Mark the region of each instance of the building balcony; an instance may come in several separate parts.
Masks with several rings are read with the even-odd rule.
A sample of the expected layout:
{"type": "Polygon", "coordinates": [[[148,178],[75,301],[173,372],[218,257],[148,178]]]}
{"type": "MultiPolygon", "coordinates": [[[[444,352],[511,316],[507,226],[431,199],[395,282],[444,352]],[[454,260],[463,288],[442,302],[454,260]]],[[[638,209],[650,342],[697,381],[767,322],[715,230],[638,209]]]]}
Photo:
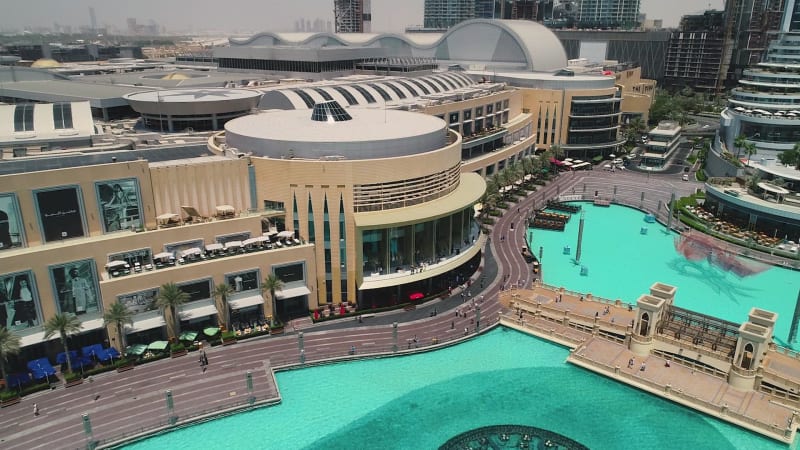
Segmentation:
{"type": "Polygon", "coordinates": [[[617,147],[626,143],[626,139],[619,139],[614,141],[601,142],[597,143],[586,143],[564,144],[561,145],[561,148],[566,151],[573,150],[596,149],[600,149],[613,147],[617,147]]]}

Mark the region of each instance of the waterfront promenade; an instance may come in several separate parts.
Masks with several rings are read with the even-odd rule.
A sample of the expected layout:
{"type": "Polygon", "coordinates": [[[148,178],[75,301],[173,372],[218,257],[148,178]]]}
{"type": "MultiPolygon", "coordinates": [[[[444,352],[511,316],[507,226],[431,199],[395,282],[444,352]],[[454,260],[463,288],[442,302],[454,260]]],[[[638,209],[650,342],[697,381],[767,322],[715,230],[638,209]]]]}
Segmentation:
{"type": "MultiPolygon", "coordinates": [[[[655,211],[659,202],[667,202],[672,192],[683,195],[693,191],[698,185],[655,176],[646,178],[643,174],[594,171],[563,175],[512,206],[493,226],[480,268],[473,276],[468,296],[462,298],[460,289],[455,290],[452,297],[427,303],[412,311],[395,311],[366,318],[362,322],[346,319],[313,324],[307,319],[299,319],[286,328],[286,335],[257,338],[231,346],[207,348],[209,367],[203,372],[196,353],[146,364],[127,372],[101,374],[79,386],[38,393],[24,398],[22,403],[0,410],[0,447],[9,449],[58,448],[84,448],[87,440],[81,420],[81,414],[88,414],[93,426],[93,439],[102,445],[120,438],[169,426],[171,413],[166,408],[165,391],[171,390],[174,401],[173,415],[179,423],[249,406],[251,401],[263,405],[280,401],[280,389],[271,373],[274,368],[301,364],[301,356],[307,364],[427,350],[467,339],[499,322],[514,327],[517,311],[500,299],[537,288],[534,275],[520,253],[525,237],[524,227],[512,228],[511,223],[520,224],[532,209],[561,194],[598,190],[610,197],[612,186],[623,186],[617,195],[628,205],[641,201],[645,209],[655,211]],[[246,380],[248,370],[253,378],[253,390],[248,392],[246,380]],[[33,416],[33,403],[39,406],[40,416],[33,416]]],[[[579,351],[585,366],[614,366],[616,359],[603,358],[607,342],[619,346],[615,358],[625,358],[622,344],[598,339],[590,333],[542,319],[543,323],[528,323],[520,329],[571,347],[585,346],[579,351]]],[[[633,316],[627,307],[616,307],[605,320],[614,319],[614,327],[624,327],[633,316]]],[[[606,308],[604,302],[584,301],[580,313],[592,317],[606,308]]],[[[554,291],[542,291],[539,295],[552,297],[554,291]]],[[[569,298],[559,305],[567,306],[569,298]]]]}

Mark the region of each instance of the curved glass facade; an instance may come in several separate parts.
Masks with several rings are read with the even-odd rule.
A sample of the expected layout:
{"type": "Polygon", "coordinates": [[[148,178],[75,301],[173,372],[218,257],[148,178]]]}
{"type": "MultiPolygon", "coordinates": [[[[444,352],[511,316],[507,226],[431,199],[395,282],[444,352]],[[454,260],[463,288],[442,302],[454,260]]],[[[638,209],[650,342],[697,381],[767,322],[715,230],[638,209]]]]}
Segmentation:
{"type": "Polygon", "coordinates": [[[363,272],[365,276],[376,276],[436,263],[447,258],[458,255],[464,249],[474,244],[478,236],[479,230],[474,218],[474,209],[470,207],[437,219],[411,225],[367,230],[362,230],[362,248],[363,272]]]}
{"type": "Polygon", "coordinates": [[[741,124],[741,133],[745,135],[750,140],[755,141],[775,143],[794,143],[800,141],[800,127],[796,124],[789,125],[781,124],[768,124],[747,122],[743,121],[741,124]]]}

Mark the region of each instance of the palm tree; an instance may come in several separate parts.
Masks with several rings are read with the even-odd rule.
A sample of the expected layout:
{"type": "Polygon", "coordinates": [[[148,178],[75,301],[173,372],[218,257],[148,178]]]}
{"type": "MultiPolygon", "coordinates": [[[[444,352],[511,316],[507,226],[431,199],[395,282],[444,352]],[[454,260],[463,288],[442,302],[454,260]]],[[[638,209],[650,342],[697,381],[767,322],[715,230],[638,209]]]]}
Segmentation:
{"type": "Polygon", "coordinates": [[[182,291],[175,283],[170,282],[161,286],[156,297],[156,306],[161,310],[167,324],[167,330],[170,340],[174,340],[179,326],[177,311],[179,307],[188,301],[190,297],[187,293],[182,291]],[[165,314],[169,310],[169,317],[165,314]]]}
{"type": "Polygon", "coordinates": [[[738,160],[740,153],[741,149],[744,147],[747,142],[747,136],[743,134],[740,134],[735,138],[734,145],[737,149],[736,158],[738,160]]]}
{"type": "Polygon", "coordinates": [[[220,283],[215,286],[213,294],[218,301],[217,310],[218,308],[218,318],[220,323],[223,324],[225,329],[229,329],[229,313],[228,298],[235,292],[228,283],[220,283]]]}
{"type": "Polygon", "coordinates": [[[59,313],[49,319],[44,325],[44,339],[46,340],[58,333],[66,356],[68,374],[72,372],[72,363],[69,354],[68,342],[67,341],[68,337],[79,332],[82,328],[82,324],[76,315],[69,313],[59,313]]]}
{"type": "Polygon", "coordinates": [[[18,354],[20,350],[21,340],[19,336],[13,333],[4,327],[0,327],[0,375],[4,381],[6,378],[6,365],[8,356],[14,355],[18,354]]]}
{"type": "Polygon", "coordinates": [[[757,153],[757,148],[755,144],[755,143],[750,142],[746,142],[744,146],[745,150],[746,155],[747,154],[748,158],[747,162],[749,166],[751,156],[757,153]]]}
{"type": "Polygon", "coordinates": [[[277,306],[275,292],[283,289],[284,283],[274,273],[270,273],[264,280],[262,287],[262,291],[269,292],[271,301],[271,315],[272,319],[270,324],[271,328],[274,324],[274,320],[277,310],[277,306]]]}
{"type": "Polygon", "coordinates": [[[117,333],[117,337],[120,349],[124,350],[125,346],[123,329],[125,325],[132,325],[134,313],[124,304],[120,302],[113,302],[103,315],[104,324],[107,326],[110,324],[114,324],[117,333]]]}
{"type": "Polygon", "coordinates": [[[559,158],[564,156],[564,151],[562,147],[557,144],[553,144],[550,146],[550,150],[555,158],[559,158]]]}

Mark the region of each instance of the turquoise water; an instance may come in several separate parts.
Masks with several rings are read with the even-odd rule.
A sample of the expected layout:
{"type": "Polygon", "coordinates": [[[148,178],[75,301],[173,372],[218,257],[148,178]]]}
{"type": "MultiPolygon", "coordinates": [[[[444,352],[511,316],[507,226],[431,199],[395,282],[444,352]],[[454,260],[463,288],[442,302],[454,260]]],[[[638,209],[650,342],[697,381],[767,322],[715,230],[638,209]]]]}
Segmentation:
{"type": "Polygon", "coordinates": [[[779,314],[775,330],[775,340],[785,347],[800,286],[800,272],[770,266],[763,272],[745,277],[740,277],[711,264],[707,260],[689,261],[676,251],[674,245],[675,233],[666,233],[666,228],[657,223],[644,223],[644,213],[624,206],[599,207],[582,202],[585,218],[581,263],[588,268],[588,275],[582,277],[580,267],[574,263],[580,215],[573,215],[564,232],[528,229],[528,234],[533,233],[532,247],[537,255],[539,247],[543,247],[543,274],[545,283],[607,298],[633,302],[642,294],[649,292],[649,286],[658,281],[678,287],[675,302],[678,306],[738,323],[746,321],[750,309],[755,306],[779,314]],[[563,255],[563,247],[571,246],[571,254],[563,255]],[[645,225],[649,230],[644,236],[639,232],[645,225]]]}
{"type": "Polygon", "coordinates": [[[474,428],[496,424],[520,424],[545,428],[570,437],[595,450],[616,449],[786,449],[785,445],[761,437],[565,363],[566,349],[511,330],[499,329],[455,347],[418,355],[338,364],[280,373],[276,375],[283,398],[281,405],[240,414],[186,428],[131,445],[127,448],[140,450],[213,448],[252,449],[434,449],[455,435],[474,428]]]}

